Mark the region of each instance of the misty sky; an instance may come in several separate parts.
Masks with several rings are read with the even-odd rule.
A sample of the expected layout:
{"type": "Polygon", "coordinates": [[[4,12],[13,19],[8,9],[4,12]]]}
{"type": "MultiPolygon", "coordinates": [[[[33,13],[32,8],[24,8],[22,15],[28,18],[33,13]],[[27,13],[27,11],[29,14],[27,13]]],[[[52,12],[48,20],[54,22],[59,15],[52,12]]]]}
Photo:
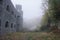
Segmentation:
{"type": "MultiPolygon", "coordinates": [[[[37,20],[40,20],[43,14],[43,11],[42,6],[43,8],[42,4],[42,0],[12,0],[12,2],[14,5],[15,6],[17,4],[22,5],[23,14],[23,18],[26,25],[26,28],[30,28],[31,30],[36,28],[36,22],[38,25],[39,21],[37,20]]],[[[24,25],[24,27],[25,27],[25,26],[24,25]]]]}
{"type": "Polygon", "coordinates": [[[13,4],[16,5],[17,4],[22,5],[23,14],[23,18],[26,19],[32,19],[37,17],[41,17],[42,15],[42,8],[41,10],[42,4],[42,0],[12,0],[13,4]]]}

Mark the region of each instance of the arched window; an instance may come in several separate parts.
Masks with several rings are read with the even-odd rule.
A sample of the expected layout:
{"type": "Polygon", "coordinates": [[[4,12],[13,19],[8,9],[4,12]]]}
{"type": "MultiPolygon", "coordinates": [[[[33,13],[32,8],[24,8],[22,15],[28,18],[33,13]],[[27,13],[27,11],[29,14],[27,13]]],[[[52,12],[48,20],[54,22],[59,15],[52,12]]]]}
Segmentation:
{"type": "Polygon", "coordinates": [[[13,23],[11,23],[11,28],[13,28],[13,23]]]}
{"type": "Polygon", "coordinates": [[[0,0],[0,1],[4,1],[2,0],[0,0]]]}
{"type": "Polygon", "coordinates": [[[0,4],[4,3],[2,1],[4,0],[0,0],[0,4]]]}
{"type": "Polygon", "coordinates": [[[10,22],[6,21],[5,26],[5,28],[9,27],[9,23],[10,22]]]}
{"type": "Polygon", "coordinates": [[[21,16],[16,16],[19,17],[21,16]]]}
{"type": "Polygon", "coordinates": [[[9,10],[9,6],[8,4],[6,10],[9,11],[10,9],[9,10]]]}
{"type": "Polygon", "coordinates": [[[1,25],[1,18],[0,20],[0,27],[1,25]]]}

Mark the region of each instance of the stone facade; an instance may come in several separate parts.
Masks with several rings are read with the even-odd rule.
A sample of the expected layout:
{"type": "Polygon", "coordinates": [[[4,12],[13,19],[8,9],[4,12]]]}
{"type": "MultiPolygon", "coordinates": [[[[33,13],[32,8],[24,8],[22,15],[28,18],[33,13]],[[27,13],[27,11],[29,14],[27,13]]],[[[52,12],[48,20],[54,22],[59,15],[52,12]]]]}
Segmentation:
{"type": "MultiPolygon", "coordinates": [[[[20,22],[19,22],[20,23],[20,31],[23,31],[23,11],[22,11],[22,5],[16,5],[16,8],[18,12],[20,13],[20,22]]],[[[17,29],[19,29],[17,28],[17,29]]],[[[18,30],[17,31],[18,31],[18,30]]]]}
{"type": "MultiPolygon", "coordinates": [[[[16,32],[17,31],[17,27],[20,27],[20,13],[15,8],[12,3],[11,0],[0,0],[0,34],[5,34],[5,33],[12,33],[12,32],[16,32]],[[18,22],[19,22],[19,23],[18,22]],[[18,24],[18,25],[17,25],[18,24]]],[[[20,31],[20,30],[19,31],[20,31]]]]}

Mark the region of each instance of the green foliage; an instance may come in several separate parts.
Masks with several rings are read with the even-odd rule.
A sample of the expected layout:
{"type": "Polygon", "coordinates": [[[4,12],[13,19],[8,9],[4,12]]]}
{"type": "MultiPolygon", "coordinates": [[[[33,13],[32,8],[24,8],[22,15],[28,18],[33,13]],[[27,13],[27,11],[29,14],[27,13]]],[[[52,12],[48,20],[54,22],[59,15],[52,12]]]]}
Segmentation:
{"type": "Polygon", "coordinates": [[[54,23],[56,28],[58,28],[58,23],[60,20],[60,0],[49,0],[48,4],[49,4],[48,8],[48,12],[51,19],[51,23],[54,23]]]}
{"type": "Polygon", "coordinates": [[[40,31],[49,31],[50,21],[51,21],[47,10],[43,16],[41,23],[40,31]]]}
{"type": "Polygon", "coordinates": [[[46,12],[45,10],[45,15],[43,16],[41,25],[42,25],[40,29],[48,29],[52,26],[49,24],[53,24],[51,25],[56,27],[57,28],[58,28],[58,24],[60,20],[60,0],[48,0],[47,4],[48,2],[48,8],[46,12]],[[55,24],[56,25],[54,25],[54,24],[55,24]]]}
{"type": "Polygon", "coordinates": [[[60,34],[49,33],[43,32],[28,32],[22,33],[24,32],[18,32],[20,33],[15,33],[7,35],[0,37],[0,40],[60,40],[60,34]],[[11,35],[13,36],[10,36],[11,35]]]}
{"type": "Polygon", "coordinates": [[[59,16],[60,18],[60,4],[59,0],[49,0],[48,5],[49,3],[48,11],[49,9],[49,11],[50,16],[54,22],[55,19],[55,21],[59,21],[60,20],[59,16]]]}

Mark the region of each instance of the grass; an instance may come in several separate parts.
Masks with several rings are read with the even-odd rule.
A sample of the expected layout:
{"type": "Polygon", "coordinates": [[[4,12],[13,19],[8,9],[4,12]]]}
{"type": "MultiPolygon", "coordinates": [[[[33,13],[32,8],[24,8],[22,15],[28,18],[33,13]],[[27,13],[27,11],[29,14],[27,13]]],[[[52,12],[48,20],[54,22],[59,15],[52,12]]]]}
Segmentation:
{"type": "Polygon", "coordinates": [[[28,32],[22,33],[24,32],[17,32],[19,33],[14,33],[5,35],[1,37],[0,36],[0,40],[60,40],[60,34],[56,34],[43,32],[28,32]]]}

